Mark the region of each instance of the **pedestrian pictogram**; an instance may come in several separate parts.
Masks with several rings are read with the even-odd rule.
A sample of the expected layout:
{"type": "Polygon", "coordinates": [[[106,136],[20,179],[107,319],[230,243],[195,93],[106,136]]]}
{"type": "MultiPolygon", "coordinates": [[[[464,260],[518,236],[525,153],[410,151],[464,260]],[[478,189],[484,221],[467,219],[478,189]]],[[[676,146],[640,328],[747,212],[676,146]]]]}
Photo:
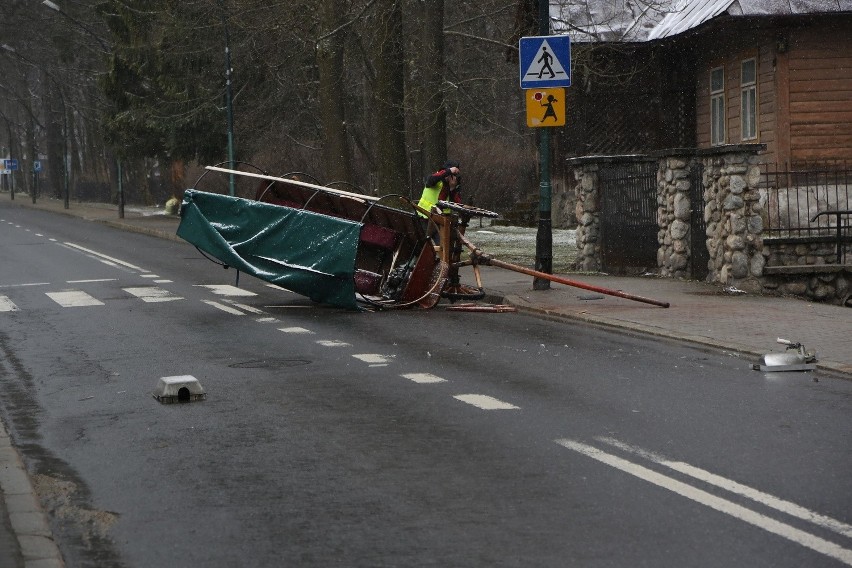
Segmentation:
{"type": "Polygon", "coordinates": [[[541,127],[564,126],[566,122],[565,111],[565,89],[561,88],[551,88],[547,89],[532,89],[524,91],[526,95],[527,125],[530,127],[541,127]]]}
{"type": "Polygon", "coordinates": [[[520,59],[520,80],[522,89],[539,88],[569,87],[571,83],[570,74],[570,40],[568,36],[536,36],[521,38],[519,43],[520,59]]]}

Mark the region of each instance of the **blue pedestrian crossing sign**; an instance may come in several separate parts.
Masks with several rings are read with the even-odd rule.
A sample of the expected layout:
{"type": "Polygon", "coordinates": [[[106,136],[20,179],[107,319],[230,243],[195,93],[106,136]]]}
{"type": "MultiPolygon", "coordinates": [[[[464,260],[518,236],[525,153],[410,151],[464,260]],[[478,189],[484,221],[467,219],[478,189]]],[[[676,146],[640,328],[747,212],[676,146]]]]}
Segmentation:
{"type": "Polygon", "coordinates": [[[570,62],[570,38],[566,35],[540,36],[524,37],[519,40],[520,85],[522,89],[567,87],[571,86],[570,62]]]}

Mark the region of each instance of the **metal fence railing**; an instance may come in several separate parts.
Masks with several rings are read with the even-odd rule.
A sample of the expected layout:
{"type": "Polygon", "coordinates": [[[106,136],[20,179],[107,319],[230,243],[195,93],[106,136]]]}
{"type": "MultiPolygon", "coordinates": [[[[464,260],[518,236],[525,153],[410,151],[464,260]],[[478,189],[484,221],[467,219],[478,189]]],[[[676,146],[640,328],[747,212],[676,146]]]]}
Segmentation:
{"type": "Polygon", "coordinates": [[[844,162],[814,165],[805,165],[782,168],[767,166],[762,174],[761,195],[765,212],[763,236],[773,238],[789,238],[832,243],[836,248],[837,263],[844,263],[852,246],[852,215],[847,214],[852,208],[852,166],[844,162]]]}
{"type": "Polygon", "coordinates": [[[844,163],[834,163],[823,165],[814,165],[787,167],[782,168],[767,166],[762,175],[761,193],[766,214],[764,232],[765,236],[811,236],[830,235],[836,231],[837,216],[829,215],[813,218],[821,212],[852,209],[852,165],[844,163]]]}

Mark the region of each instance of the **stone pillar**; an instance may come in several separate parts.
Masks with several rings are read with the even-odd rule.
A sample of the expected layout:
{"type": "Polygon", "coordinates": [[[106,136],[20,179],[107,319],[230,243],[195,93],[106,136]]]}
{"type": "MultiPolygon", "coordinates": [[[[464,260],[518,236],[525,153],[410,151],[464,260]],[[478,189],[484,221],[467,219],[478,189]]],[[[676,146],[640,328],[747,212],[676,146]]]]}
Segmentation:
{"type": "Polygon", "coordinates": [[[703,156],[705,195],[705,220],[707,224],[708,245],[711,261],[710,281],[754,292],[761,291],[760,281],[765,263],[762,238],[763,224],[758,189],[760,178],[759,160],[754,149],[735,147],[728,149],[723,147],[703,156]]]}
{"type": "Polygon", "coordinates": [[[657,264],[662,277],[688,278],[691,274],[691,219],[690,180],[691,162],[689,157],[673,155],[660,159],[657,178],[658,184],[657,202],[658,206],[658,243],[657,264]]]}
{"type": "Polygon", "coordinates": [[[573,269],[588,272],[596,272],[601,270],[602,258],[600,238],[601,230],[599,181],[598,172],[600,166],[596,163],[579,163],[574,168],[574,179],[576,183],[574,187],[576,200],[575,213],[578,225],[576,231],[576,244],[578,253],[573,269]]]}

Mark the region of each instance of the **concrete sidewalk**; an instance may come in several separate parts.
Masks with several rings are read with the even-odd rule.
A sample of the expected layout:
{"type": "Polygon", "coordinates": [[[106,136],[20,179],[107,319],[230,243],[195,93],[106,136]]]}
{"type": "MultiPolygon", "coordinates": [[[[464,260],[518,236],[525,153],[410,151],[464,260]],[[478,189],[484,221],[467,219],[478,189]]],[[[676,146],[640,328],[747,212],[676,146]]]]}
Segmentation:
{"type": "MultiPolygon", "coordinates": [[[[568,278],[597,286],[670,303],[669,309],[553,283],[549,290],[537,291],[532,289],[532,277],[499,268],[482,267],[483,282],[491,301],[510,304],[519,309],[553,317],[562,317],[599,325],[636,331],[700,344],[753,356],[754,363],[764,353],[784,350],[775,340],[779,337],[803,343],[808,349],[817,351],[819,368],[852,376],[852,308],[811,302],[799,298],[726,293],[722,286],[700,282],[651,277],[621,277],[598,274],[563,275],[568,278]]],[[[180,241],[175,232],[180,219],[153,208],[126,207],[124,219],[119,219],[117,205],[72,203],[66,211],[61,200],[42,198],[34,206],[28,195],[18,195],[13,203],[7,194],[0,194],[0,201],[70,215],[124,229],[180,241]]],[[[474,283],[471,273],[462,271],[463,282],[474,283]]]]}

